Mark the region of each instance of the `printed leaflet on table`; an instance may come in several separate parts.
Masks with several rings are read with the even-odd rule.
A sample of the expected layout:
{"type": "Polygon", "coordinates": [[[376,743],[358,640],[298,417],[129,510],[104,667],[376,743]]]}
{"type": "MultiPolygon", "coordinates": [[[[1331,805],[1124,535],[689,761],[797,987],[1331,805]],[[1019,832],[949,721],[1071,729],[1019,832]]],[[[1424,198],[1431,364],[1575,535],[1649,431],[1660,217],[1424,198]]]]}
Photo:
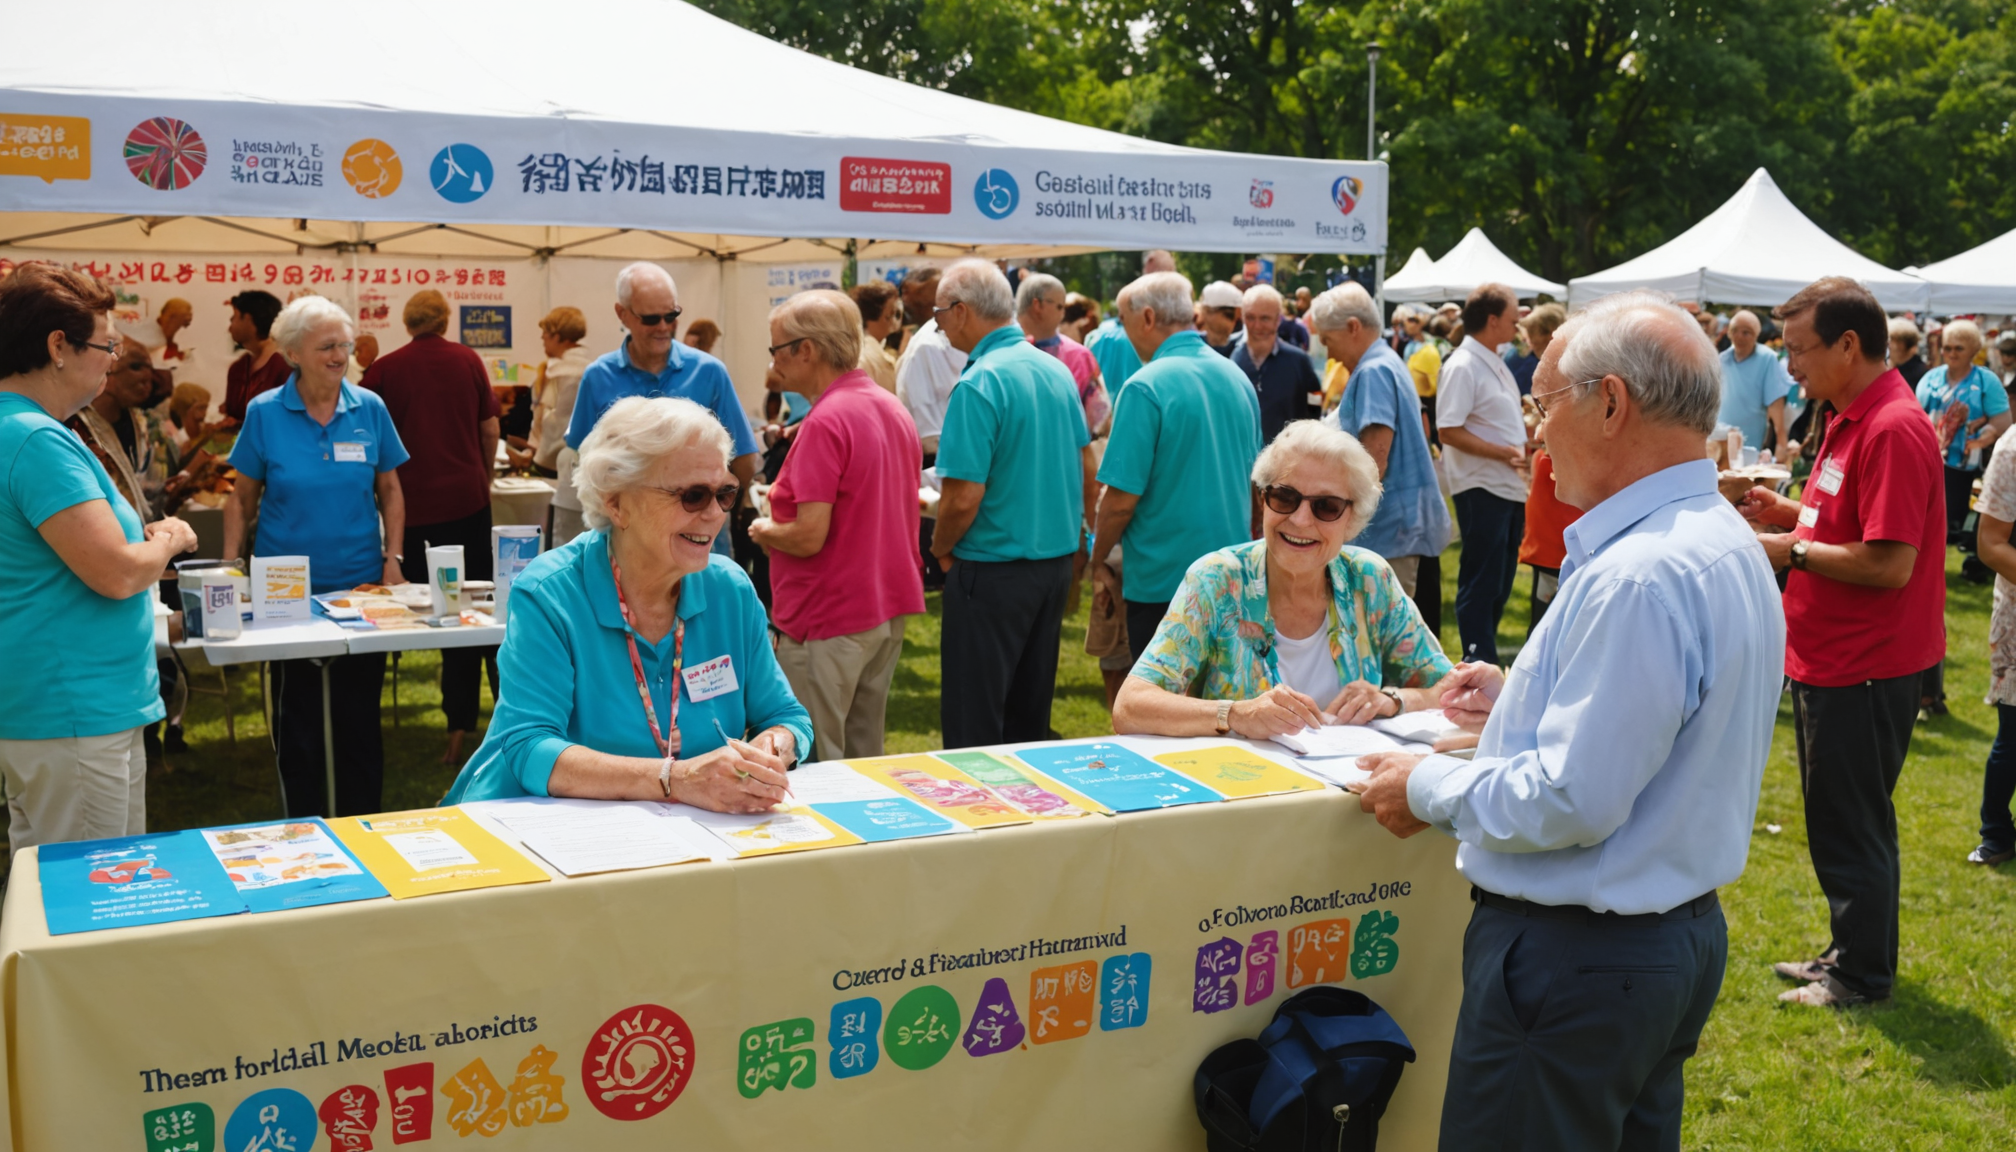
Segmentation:
{"type": "Polygon", "coordinates": [[[45,844],[39,847],[39,876],[48,931],[52,936],[106,928],[153,924],[245,913],[249,908],[202,839],[193,830],[86,841],[45,844]]]}
{"type": "Polygon", "coordinates": [[[933,754],[934,758],[948,763],[1010,803],[1040,820],[1070,819],[1102,812],[1101,806],[1050,781],[1040,781],[1023,769],[986,752],[970,751],[941,751],[933,754]]]}
{"type": "Polygon", "coordinates": [[[1301,756],[1316,757],[1360,756],[1378,752],[1412,750],[1405,742],[1372,727],[1353,725],[1327,725],[1320,728],[1305,728],[1298,732],[1273,736],[1273,740],[1301,756]]]}
{"type": "Polygon", "coordinates": [[[843,828],[815,810],[775,811],[751,815],[730,814],[690,809],[690,819],[723,841],[737,856],[749,857],[857,845],[864,842],[862,838],[843,828]]]}
{"type": "Polygon", "coordinates": [[[654,813],[664,805],[626,802],[532,798],[480,802],[472,812],[501,823],[535,854],[568,877],[655,867],[730,856],[717,841],[687,818],[654,813]]]}
{"type": "Polygon", "coordinates": [[[869,843],[972,832],[972,828],[929,810],[839,761],[801,766],[790,774],[790,788],[795,809],[809,808],[869,843]]]}
{"type": "Polygon", "coordinates": [[[917,754],[913,755],[844,761],[857,771],[970,828],[979,829],[1025,824],[1037,819],[1088,815],[1086,811],[1001,764],[1016,782],[991,787],[939,757],[917,754]]]}
{"type": "Polygon", "coordinates": [[[1221,794],[1127,748],[1110,743],[1050,745],[1018,750],[1015,755],[1039,771],[1114,812],[1128,812],[1224,800],[1221,794]]]}
{"type": "Polygon", "coordinates": [[[253,913],[381,898],[389,894],[332,835],[322,820],[312,818],[299,821],[258,823],[200,830],[200,835],[253,913]]]}
{"type": "Polygon", "coordinates": [[[400,899],[445,892],[548,881],[546,872],[454,807],[338,819],[330,823],[331,830],[384,885],[393,898],[400,899]]]}
{"type": "Polygon", "coordinates": [[[1323,782],[1287,768],[1247,749],[1226,745],[1157,754],[1154,760],[1216,790],[1228,799],[1234,799],[1323,790],[1323,782]]]}

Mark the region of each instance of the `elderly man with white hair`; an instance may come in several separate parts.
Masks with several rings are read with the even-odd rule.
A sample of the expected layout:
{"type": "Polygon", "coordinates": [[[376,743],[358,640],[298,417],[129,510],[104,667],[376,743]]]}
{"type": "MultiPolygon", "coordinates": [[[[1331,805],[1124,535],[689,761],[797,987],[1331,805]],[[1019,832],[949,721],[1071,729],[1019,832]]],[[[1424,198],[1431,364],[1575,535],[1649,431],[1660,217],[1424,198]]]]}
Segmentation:
{"type": "Polygon", "coordinates": [[[1727,330],[1730,346],[1719,354],[1723,386],[1718,422],[1741,430],[1746,447],[1761,448],[1767,445],[1767,428],[1776,435],[1774,443],[1777,455],[1789,459],[1786,407],[1793,383],[1782,361],[1768,349],[1759,352],[1761,321],[1749,310],[1740,310],[1731,317],[1727,330]]]}
{"type": "Polygon", "coordinates": [[[1412,376],[1399,355],[1381,337],[1378,306],[1361,285],[1348,281],[1325,292],[1311,303],[1310,322],[1315,336],[1349,376],[1338,406],[1323,421],[1355,436],[1375,462],[1385,491],[1377,512],[1356,543],[1387,558],[1409,598],[1415,597],[1422,558],[1439,556],[1450,540],[1452,519],[1441,494],[1412,376]]]}
{"type": "MultiPolygon", "coordinates": [[[[615,280],[615,314],[628,333],[620,347],[595,360],[582,374],[565,443],[577,451],[605,413],[618,401],[629,396],[686,398],[710,410],[731,436],[733,457],[729,469],[745,490],[756,470],[760,449],[724,364],[714,357],[675,340],[679,309],[676,285],[671,276],[655,264],[638,261],[620,270],[615,280]]],[[[730,555],[728,532],[722,531],[710,545],[716,553],[730,555]]]]}
{"type": "MultiPolygon", "coordinates": [[[[1086,338],[1086,345],[1099,362],[1104,383],[1110,397],[1116,399],[1134,373],[1140,370],[1142,363],[1120,322],[1117,312],[1107,319],[1086,338]]],[[[1143,254],[1141,274],[1145,276],[1159,272],[1172,272],[1176,270],[1175,257],[1166,250],[1156,249],[1143,254]]]]}
{"type": "Polygon", "coordinates": [[[953,264],[940,279],[934,317],[952,347],[969,357],[947,409],[935,464],[944,486],[931,549],[946,575],[941,646],[941,733],[946,748],[1046,739],[1049,734],[1064,605],[1083,555],[1081,534],[1095,467],[1083,412],[1071,374],[1057,360],[1031,346],[1014,322],[1015,301],[1005,276],[991,263],[973,258],[953,264]]]}
{"type": "Polygon", "coordinates": [[[1291,420],[1316,418],[1321,415],[1320,396],[1322,385],[1307,352],[1280,339],[1284,304],[1278,291],[1269,284],[1257,284],[1244,291],[1242,302],[1246,339],[1232,352],[1232,362],[1247,376],[1256,391],[1261,415],[1262,444],[1271,443],[1291,420]]]}
{"type": "Polygon", "coordinates": [[[1366,810],[1403,838],[1432,826],[1458,839],[1457,867],[1473,884],[1474,915],[1464,941],[1464,983],[1441,1125],[1440,1148],[1680,1149],[1684,1068],[1721,988],[1728,934],[1715,890],[1743,873],[1781,688],[1786,626],[1769,560],[1751,529],[1717,490],[1717,474],[1700,449],[1717,411],[1720,376],[1715,350],[1689,315],[1652,292],[1613,295],[1569,320],[1545,351],[1533,383],[1561,499],[1587,512],[1568,529],[1559,596],[1506,674],[1486,663],[1460,666],[1441,697],[1446,710],[1483,731],[1474,759],[1382,753],[1360,761],[1373,775],[1356,789],[1366,810]]]}

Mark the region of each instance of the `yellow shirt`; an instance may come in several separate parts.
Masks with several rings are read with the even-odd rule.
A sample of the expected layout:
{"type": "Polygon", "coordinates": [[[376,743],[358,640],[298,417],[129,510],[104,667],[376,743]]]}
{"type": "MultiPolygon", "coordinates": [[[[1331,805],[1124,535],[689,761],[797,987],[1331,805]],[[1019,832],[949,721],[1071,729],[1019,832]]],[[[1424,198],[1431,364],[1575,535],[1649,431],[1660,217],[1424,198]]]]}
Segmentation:
{"type": "Polygon", "coordinates": [[[1433,341],[1424,341],[1423,345],[1408,361],[1408,366],[1413,376],[1418,395],[1423,398],[1433,398],[1436,394],[1442,362],[1442,356],[1433,341]]]}
{"type": "Polygon", "coordinates": [[[1350,373],[1341,362],[1334,359],[1328,362],[1323,380],[1323,411],[1327,413],[1335,409],[1341,401],[1350,373]]]}

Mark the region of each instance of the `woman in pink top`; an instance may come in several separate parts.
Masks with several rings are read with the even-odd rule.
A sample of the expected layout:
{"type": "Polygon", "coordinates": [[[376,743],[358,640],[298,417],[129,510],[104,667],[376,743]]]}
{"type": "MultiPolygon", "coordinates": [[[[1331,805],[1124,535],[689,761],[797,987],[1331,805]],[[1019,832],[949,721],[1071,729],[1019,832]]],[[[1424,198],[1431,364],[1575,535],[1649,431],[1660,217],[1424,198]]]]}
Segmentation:
{"type": "Polygon", "coordinates": [[[836,290],[814,290],[793,296],[770,313],[771,366],[790,390],[811,398],[814,407],[801,423],[769,498],[770,515],[751,524],[750,537],[769,555],[774,625],[781,635],[776,656],[793,691],[811,713],[816,748],[806,761],[882,755],[888,687],[902,649],[905,616],[924,611],[918,540],[921,451],[914,424],[902,404],[859,369],[862,320],[855,302],[836,290]]]}

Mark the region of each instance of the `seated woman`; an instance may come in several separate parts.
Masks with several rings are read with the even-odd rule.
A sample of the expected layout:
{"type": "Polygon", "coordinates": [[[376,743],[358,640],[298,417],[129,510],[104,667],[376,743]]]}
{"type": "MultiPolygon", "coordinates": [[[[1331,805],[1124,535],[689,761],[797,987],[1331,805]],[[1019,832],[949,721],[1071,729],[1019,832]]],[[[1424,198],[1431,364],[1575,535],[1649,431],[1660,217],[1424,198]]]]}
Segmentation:
{"type": "Polygon", "coordinates": [[[504,688],[483,743],[458,777],[443,803],[529,795],[677,801],[716,811],[761,813],[786,797],[788,768],[813,740],[808,712],[794,697],[773,655],[766,616],[745,573],[710,550],[740,492],[728,472],[731,438],[708,410],[686,399],[634,397],[613,405],[579,449],[574,481],[590,531],[536,559],[511,586],[507,635],[499,656],[504,688]]]}
{"type": "Polygon", "coordinates": [[[1259,456],[1251,474],[1264,502],[1262,539],[1209,552],[1192,564],[1155,635],[1118,694],[1112,716],[1116,733],[1185,736],[1233,734],[1259,740],[1330,722],[1349,724],[1440,706],[1437,685],[1453,668],[1383,557],[1345,544],[1371,521],[1381,493],[1376,464],[1353,436],[1311,420],[1290,423],[1259,456]]]}

